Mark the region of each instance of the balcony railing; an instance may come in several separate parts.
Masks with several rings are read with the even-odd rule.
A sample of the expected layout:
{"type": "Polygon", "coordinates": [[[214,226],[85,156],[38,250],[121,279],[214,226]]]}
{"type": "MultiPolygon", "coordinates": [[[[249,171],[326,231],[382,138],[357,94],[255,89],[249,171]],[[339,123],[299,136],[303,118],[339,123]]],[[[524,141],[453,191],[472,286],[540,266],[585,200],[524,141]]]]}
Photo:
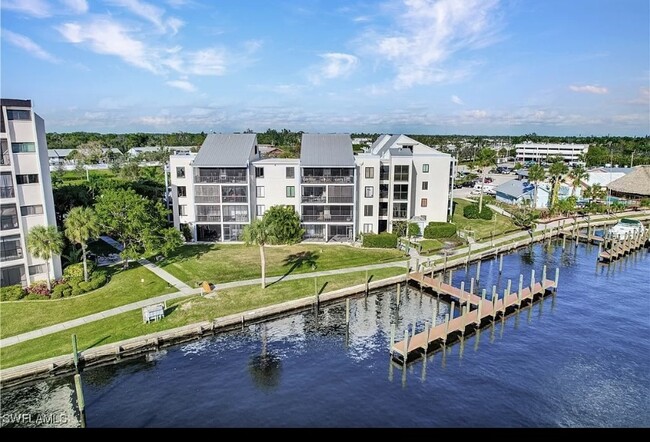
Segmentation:
{"type": "Polygon", "coordinates": [[[329,215],[321,214],[319,215],[302,215],[302,221],[305,222],[352,222],[352,215],[329,215]]]}
{"type": "Polygon", "coordinates": [[[221,222],[221,216],[207,215],[198,215],[196,218],[198,222],[221,222]]]}
{"type": "Polygon", "coordinates": [[[387,191],[380,191],[379,196],[380,199],[384,198],[388,198],[389,196],[389,192],[387,191]]]}
{"type": "Polygon", "coordinates": [[[14,188],[13,186],[7,186],[5,187],[0,187],[0,198],[13,198],[15,197],[14,188]]]}
{"type": "Polygon", "coordinates": [[[246,216],[240,215],[224,215],[223,217],[223,221],[226,222],[249,222],[249,219],[247,215],[246,216]]]}
{"type": "Polygon", "coordinates": [[[379,209],[379,215],[380,217],[384,217],[388,216],[388,209],[379,209]]]}
{"type": "Polygon", "coordinates": [[[247,196],[223,196],[222,200],[224,204],[225,203],[244,203],[248,202],[247,196]]]}
{"type": "Polygon", "coordinates": [[[22,248],[18,248],[16,249],[4,250],[2,254],[0,254],[0,261],[2,262],[14,260],[18,259],[22,259],[23,257],[22,248]]]}
{"type": "Polygon", "coordinates": [[[2,154],[0,158],[0,165],[10,165],[11,163],[11,156],[9,152],[10,151],[2,151],[2,154]]]}
{"type": "Polygon", "coordinates": [[[195,199],[195,203],[219,203],[221,198],[217,195],[218,196],[195,196],[194,201],[195,199]]]}
{"type": "Polygon", "coordinates": [[[331,203],[352,203],[354,202],[353,197],[344,197],[330,196],[328,202],[331,203]]]}
{"type": "Polygon", "coordinates": [[[207,176],[195,175],[195,183],[211,183],[215,184],[222,183],[247,184],[247,176],[244,175],[230,176],[223,175],[219,176],[207,176]]]}
{"type": "Polygon", "coordinates": [[[324,195],[303,195],[302,198],[302,202],[305,203],[326,203],[326,196],[324,195]]]}
{"type": "Polygon", "coordinates": [[[354,183],[354,176],[302,176],[302,183],[329,183],[350,184],[354,183]]]}

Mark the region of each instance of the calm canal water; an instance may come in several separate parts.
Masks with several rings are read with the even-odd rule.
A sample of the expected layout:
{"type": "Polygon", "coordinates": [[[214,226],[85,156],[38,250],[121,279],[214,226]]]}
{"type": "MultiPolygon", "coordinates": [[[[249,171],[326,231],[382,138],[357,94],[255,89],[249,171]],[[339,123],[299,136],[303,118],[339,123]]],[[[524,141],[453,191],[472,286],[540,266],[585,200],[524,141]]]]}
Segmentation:
{"type": "MultiPolygon", "coordinates": [[[[459,343],[410,364],[405,371],[389,361],[388,346],[391,321],[399,317],[397,337],[402,337],[407,324],[416,323],[419,330],[435,311],[440,322],[450,306],[412,289],[397,311],[394,289],[351,301],[351,326],[346,334],[344,303],[323,308],[317,314],[306,312],[161,351],[148,358],[84,372],[83,376],[88,427],[646,427],[650,426],[650,288],[650,253],[644,250],[608,266],[596,266],[597,247],[582,245],[562,250],[558,243],[522,249],[504,258],[503,275],[498,276],[498,260],[482,262],[480,287],[499,286],[501,294],[509,277],[515,287],[521,272],[527,284],[533,267],[539,277],[543,264],[549,267],[549,279],[560,266],[560,286],[557,294],[459,343]]],[[[72,378],[63,378],[1,393],[3,426],[13,426],[12,416],[28,413],[18,426],[79,426],[72,378]]],[[[475,275],[476,266],[454,271],[454,285],[475,275]]]]}

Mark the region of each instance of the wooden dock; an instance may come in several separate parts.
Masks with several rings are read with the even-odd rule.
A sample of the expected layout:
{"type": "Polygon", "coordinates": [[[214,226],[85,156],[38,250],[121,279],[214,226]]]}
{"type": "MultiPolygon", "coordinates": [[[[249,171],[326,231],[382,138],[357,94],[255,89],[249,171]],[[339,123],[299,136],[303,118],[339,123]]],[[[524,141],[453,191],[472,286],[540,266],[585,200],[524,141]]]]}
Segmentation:
{"type": "Polygon", "coordinates": [[[523,287],[523,276],[520,276],[518,290],[510,294],[510,282],[501,299],[495,289],[493,291],[491,299],[486,299],[486,292],[484,288],[480,297],[445,283],[438,278],[431,278],[421,273],[411,273],[409,278],[439,293],[447,295],[454,299],[452,303],[451,315],[447,314],[444,321],[431,327],[427,324],[424,331],[410,336],[407,329],[403,340],[399,342],[392,342],[390,348],[391,357],[405,363],[413,353],[426,353],[430,345],[437,341],[441,341],[444,345],[451,334],[459,333],[463,336],[469,328],[479,328],[484,320],[493,321],[499,316],[505,316],[508,309],[517,309],[524,303],[532,303],[536,296],[543,296],[550,290],[557,291],[557,283],[560,269],[556,269],[555,280],[545,279],[546,272],[544,268],[542,280],[538,282],[534,281],[534,271],[531,272],[531,282],[527,287],[523,287]],[[458,301],[461,307],[461,314],[457,317],[453,317],[455,302],[458,301]]]}
{"type": "Polygon", "coordinates": [[[647,246],[650,239],[650,230],[646,229],[644,233],[631,234],[627,234],[622,238],[610,235],[606,235],[602,243],[599,244],[599,248],[598,261],[603,262],[611,262],[624,256],[636,250],[638,250],[647,246]]]}

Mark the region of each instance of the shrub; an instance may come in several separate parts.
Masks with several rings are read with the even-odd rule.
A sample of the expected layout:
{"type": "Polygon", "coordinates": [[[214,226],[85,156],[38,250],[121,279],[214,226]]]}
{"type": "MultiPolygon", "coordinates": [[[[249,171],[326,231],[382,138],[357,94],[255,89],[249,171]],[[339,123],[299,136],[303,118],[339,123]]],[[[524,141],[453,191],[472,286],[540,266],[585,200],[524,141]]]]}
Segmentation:
{"type": "Polygon", "coordinates": [[[68,297],[72,296],[72,288],[68,286],[68,287],[63,290],[63,295],[64,297],[68,297]]]}
{"type": "Polygon", "coordinates": [[[65,296],[64,292],[66,289],[70,289],[70,285],[66,283],[60,283],[54,287],[52,291],[51,298],[61,298],[65,296]]]}
{"type": "Polygon", "coordinates": [[[643,198],[642,200],[641,198],[640,205],[642,207],[650,207],[650,198],[643,198]]]}
{"type": "Polygon", "coordinates": [[[474,204],[464,206],[463,212],[463,216],[468,219],[476,219],[491,220],[493,215],[493,211],[487,206],[483,206],[482,210],[479,214],[478,205],[474,204]]]}
{"type": "MultiPolygon", "coordinates": [[[[84,279],[83,263],[78,263],[67,266],[64,270],[63,275],[65,280],[71,281],[75,280],[80,281],[84,279]]],[[[89,279],[97,266],[91,261],[87,261],[87,267],[89,279]]]]}
{"type": "Polygon", "coordinates": [[[385,232],[380,234],[373,234],[371,233],[363,234],[363,246],[370,248],[397,248],[398,235],[385,232]]]}
{"type": "Polygon", "coordinates": [[[392,227],[392,231],[397,237],[401,237],[406,236],[407,230],[407,222],[405,221],[393,221],[392,227]]]}
{"type": "Polygon", "coordinates": [[[0,290],[0,301],[16,301],[22,299],[25,295],[25,291],[21,285],[12,285],[14,286],[2,287],[0,290]]]}
{"type": "Polygon", "coordinates": [[[49,299],[49,295],[44,295],[33,293],[29,294],[28,294],[22,299],[27,300],[32,300],[40,301],[49,299]]]}
{"type": "Polygon", "coordinates": [[[424,237],[428,239],[447,238],[451,237],[455,235],[457,231],[456,225],[450,223],[440,222],[431,222],[424,228],[424,237]]]}
{"type": "Polygon", "coordinates": [[[408,226],[408,235],[409,237],[418,236],[422,233],[421,232],[419,225],[415,223],[409,223],[408,226]]]}
{"type": "Polygon", "coordinates": [[[26,288],[26,291],[27,295],[36,294],[34,295],[45,296],[49,296],[50,292],[47,287],[47,283],[43,281],[38,281],[26,288]]]}

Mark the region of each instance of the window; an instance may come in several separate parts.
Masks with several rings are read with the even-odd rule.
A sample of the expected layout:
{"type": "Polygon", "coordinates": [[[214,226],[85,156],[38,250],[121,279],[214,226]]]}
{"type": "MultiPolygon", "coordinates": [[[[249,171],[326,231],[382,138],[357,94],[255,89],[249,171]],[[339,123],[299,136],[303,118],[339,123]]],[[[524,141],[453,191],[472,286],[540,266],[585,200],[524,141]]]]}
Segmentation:
{"type": "Polygon", "coordinates": [[[286,167],[286,177],[287,179],[291,179],[295,178],[295,168],[293,167],[286,167]]]}
{"type": "Polygon", "coordinates": [[[406,184],[395,184],[394,186],[393,197],[394,200],[408,200],[408,185],[406,184]]]}
{"type": "Polygon", "coordinates": [[[407,203],[394,203],[393,206],[393,218],[397,218],[402,219],[407,218],[407,203]]]}
{"type": "Polygon", "coordinates": [[[260,217],[264,215],[265,209],[265,205],[257,205],[256,208],[256,216],[258,216],[260,217]]]}
{"type": "Polygon", "coordinates": [[[31,205],[27,206],[21,206],[21,215],[23,216],[36,215],[43,214],[43,206],[41,205],[31,205]]]}
{"type": "Polygon", "coordinates": [[[423,164],[422,167],[422,172],[424,173],[428,173],[429,171],[429,164],[423,164]]]}
{"type": "Polygon", "coordinates": [[[8,108],[7,113],[7,119],[10,120],[31,120],[31,112],[28,110],[9,110],[8,108]]]}
{"type": "Polygon", "coordinates": [[[365,167],[365,178],[370,179],[374,178],[374,167],[365,167]]]}
{"type": "Polygon", "coordinates": [[[187,196],[186,191],[186,186],[177,186],[177,196],[180,197],[185,197],[187,196]]]}
{"type": "Polygon", "coordinates": [[[185,167],[176,167],[176,177],[179,178],[185,178],[185,167]]]}
{"type": "Polygon", "coordinates": [[[256,167],[255,170],[255,177],[258,178],[264,178],[264,168],[262,167],[256,167]]]}
{"type": "Polygon", "coordinates": [[[427,207],[428,202],[427,199],[428,198],[422,198],[421,201],[421,207],[427,207]]]}
{"type": "Polygon", "coordinates": [[[295,197],[295,186],[286,186],[286,197],[295,197]]]}
{"type": "Polygon", "coordinates": [[[16,180],[17,184],[21,185],[22,184],[32,184],[39,183],[39,178],[38,174],[25,174],[21,175],[16,175],[16,180]]]}
{"type": "Polygon", "coordinates": [[[0,198],[14,198],[15,195],[11,172],[2,172],[0,175],[0,198]]]}
{"type": "Polygon", "coordinates": [[[16,259],[19,259],[23,257],[22,249],[20,241],[20,235],[10,235],[12,236],[7,236],[0,239],[0,261],[8,261],[16,259]]]}
{"type": "Polygon", "coordinates": [[[25,284],[26,280],[23,265],[19,265],[1,269],[0,284],[3,287],[19,284],[25,284]]]}
{"type": "Polygon", "coordinates": [[[265,196],[265,187],[263,186],[257,186],[256,189],[256,197],[259,198],[264,198],[265,196]]]}
{"type": "Polygon", "coordinates": [[[428,190],[428,181],[423,181],[422,184],[422,190],[428,190]]]}
{"type": "MultiPolygon", "coordinates": [[[[6,139],[2,139],[0,140],[1,150],[0,165],[10,165],[11,163],[11,157],[8,146],[8,143],[6,139]]],[[[1,111],[0,114],[1,116],[1,111]]]]}
{"type": "Polygon", "coordinates": [[[1,229],[4,230],[18,228],[18,219],[16,205],[14,204],[5,204],[0,206],[0,211],[1,229]]]}
{"type": "Polygon", "coordinates": [[[371,233],[373,231],[372,226],[372,224],[364,224],[363,227],[363,233],[371,233]]]}
{"type": "Polygon", "coordinates": [[[29,273],[30,275],[34,275],[46,273],[46,266],[43,264],[37,264],[39,265],[35,265],[29,266],[29,273]]]}
{"type": "Polygon", "coordinates": [[[364,205],[364,216],[373,216],[373,205],[364,205]]]}
{"type": "Polygon", "coordinates": [[[407,165],[396,165],[394,169],[394,181],[408,181],[409,177],[409,166],[407,165]]]}
{"type": "Polygon", "coordinates": [[[365,189],[365,197],[368,198],[372,198],[374,194],[374,187],[372,186],[366,186],[365,189]]]}
{"type": "Polygon", "coordinates": [[[381,165],[380,168],[380,180],[389,180],[390,170],[390,166],[386,165],[381,165]]]}
{"type": "Polygon", "coordinates": [[[20,153],[35,152],[35,143],[31,142],[26,142],[22,143],[12,143],[12,152],[15,153],[20,153]]]}
{"type": "Polygon", "coordinates": [[[187,214],[187,206],[185,205],[179,205],[179,215],[182,216],[186,216],[187,214]]]}

